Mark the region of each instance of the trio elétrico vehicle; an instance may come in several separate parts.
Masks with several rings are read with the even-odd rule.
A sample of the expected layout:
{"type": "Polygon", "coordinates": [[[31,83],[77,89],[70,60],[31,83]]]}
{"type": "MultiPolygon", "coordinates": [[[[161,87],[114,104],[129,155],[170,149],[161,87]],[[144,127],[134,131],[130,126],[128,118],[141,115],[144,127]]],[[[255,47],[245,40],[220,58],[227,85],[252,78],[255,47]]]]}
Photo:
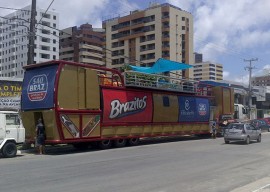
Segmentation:
{"type": "Polygon", "coordinates": [[[21,115],[26,131],[26,141],[34,144],[35,132],[35,124],[39,118],[43,118],[47,137],[46,144],[59,144],[68,143],[80,148],[86,147],[93,142],[103,149],[113,147],[122,147],[126,145],[137,145],[140,138],[193,134],[210,134],[209,121],[227,117],[233,117],[234,111],[234,105],[233,88],[220,86],[212,86],[188,79],[178,79],[167,76],[152,74],[146,74],[134,71],[126,71],[121,73],[117,70],[94,65],[57,60],[48,62],[35,64],[26,66],[21,101],[21,115]]]}

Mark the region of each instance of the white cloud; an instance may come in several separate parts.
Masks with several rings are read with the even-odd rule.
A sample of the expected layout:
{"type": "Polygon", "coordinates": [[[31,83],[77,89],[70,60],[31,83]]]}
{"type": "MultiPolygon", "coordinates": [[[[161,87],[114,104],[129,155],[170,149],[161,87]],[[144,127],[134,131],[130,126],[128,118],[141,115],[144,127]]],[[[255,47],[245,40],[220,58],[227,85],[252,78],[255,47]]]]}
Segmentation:
{"type": "Polygon", "coordinates": [[[266,65],[262,68],[265,70],[269,70],[270,69],[270,65],[266,65]]]}
{"type": "Polygon", "coordinates": [[[270,65],[269,64],[264,66],[263,65],[262,69],[257,69],[255,68],[253,73],[252,76],[257,76],[270,75],[270,65]]]}
{"type": "Polygon", "coordinates": [[[249,83],[249,75],[242,75],[244,76],[239,75],[235,77],[230,77],[230,81],[231,80],[235,82],[242,83],[246,85],[250,84],[249,83]]]}
{"type": "Polygon", "coordinates": [[[225,71],[223,71],[223,79],[226,79],[226,81],[228,76],[229,78],[230,72],[226,71],[225,71]]]}
{"type": "MultiPolygon", "coordinates": [[[[57,12],[61,13],[60,16],[60,28],[68,27],[76,25],[80,25],[87,22],[95,27],[102,28],[102,20],[116,17],[126,15],[131,11],[138,8],[137,4],[130,3],[126,0],[116,0],[112,2],[107,0],[76,0],[76,4],[74,1],[59,0],[55,2],[55,6],[53,6],[57,12]]],[[[47,2],[47,0],[42,1],[47,2]]]]}
{"type": "MultiPolygon", "coordinates": [[[[72,1],[60,0],[58,0],[53,3],[51,7],[54,11],[59,13],[60,19],[59,21],[60,25],[60,29],[77,25],[80,25],[87,22],[91,24],[96,27],[101,27],[101,15],[105,10],[105,8],[108,3],[108,1],[104,0],[90,0],[92,1],[84,0],[77,0],[76,2],[72,1]]],[[[44,8],[48,7],[47,3],[50,3],[46,0],[40,0],[38,5],[40,8],[44,8]]]]}
{"type": "MultiPolygon", "coordinates": [[[[230,54],[238,54],[239,49],[245,49],[254,46],[264,45],[270,41],[270,35],[269,30],[264,29],[270,24],[269,10],[270,8],[270,1],[264,0],[259,1],[255,0],[245,1],[247,0],[228,0],[224,1],[218,0],[214,1],[208,0],[199,3],[195,0],[186,1],[182,0],[169,0],[169,2],[183,9],[186,9],[192,13],[194,17],[194,27],[195,33],[194,38],[195,45],[198,49],[205,50],[204,47],[209,46],[209,42],[225,48],[216,50],[222,52],[228,50],[230,54]]],[[[217,49],[213,46],[212,49],[217,49]]],[[[206,55],[210,53],[211,52],[207,52],[206,55]]]]}
{"type": "MultiPolygon", "coordinates": [[[[60,19],[59,18],[60,29],[74,26],[78,26],[82,24],[87,23],[91,24],[95,27],[102,27],[102,20],[108,18],[116,17],[120,15],[127,14],[131,11],[140,8],[136,3],[132,3],[127,0],[117,0],[113,1],[103,0],[78,0],[74,1],[66,0],[58,0],[53,2],[49,10],[52,11],[58,12],[60,19]]],[[[20,9],[31,4],[31,0],[26,1],[10,0],[8,1],[1,2],[1,7],[7,7],[16,8],[20,9]]],[[[46,10],[49,5],[50,5],[51,1],[45,0],[37,0],[37,7],[41,8],[46,10]]],[[[15,11],[13,10],[1,9],[1,17],[15,11]]]]}

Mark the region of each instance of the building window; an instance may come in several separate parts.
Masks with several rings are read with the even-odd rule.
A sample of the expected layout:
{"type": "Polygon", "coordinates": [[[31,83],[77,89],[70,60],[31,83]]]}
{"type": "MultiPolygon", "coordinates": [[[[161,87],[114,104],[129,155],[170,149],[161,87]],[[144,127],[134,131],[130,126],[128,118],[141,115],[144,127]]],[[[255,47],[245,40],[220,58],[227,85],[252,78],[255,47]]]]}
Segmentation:
{"type": "Polygon", "coordinates": [[[48,38],[42,37],[41,40],[43,42],[49,43],[50,41],[50,39],[48,38]]]}
{"type": "Polygon", "coordinates": [[[169,18],[169,12],[163,12],[162,14],[162,18],[169,18]]]}
{"type": "MultiPolygon", "coordinates": [[[[41,25],[45,26],[49,26],[50,28],[50,23],[45,21],[42,21],[41,25]]],[[[23,32],[23,31],[22,30],[22,32],[23,32]]]]}
{"type": "Polygon", "coordinates": [[[44,59],[50,59],[50,55],[48,54],[41,54],[41,56],[40,57],[44,59]]]}
{"type": "Polygon", "coordinates": [[[50,19],[50,15],[49,14],[41,13],[42,17],[50,19]]]}

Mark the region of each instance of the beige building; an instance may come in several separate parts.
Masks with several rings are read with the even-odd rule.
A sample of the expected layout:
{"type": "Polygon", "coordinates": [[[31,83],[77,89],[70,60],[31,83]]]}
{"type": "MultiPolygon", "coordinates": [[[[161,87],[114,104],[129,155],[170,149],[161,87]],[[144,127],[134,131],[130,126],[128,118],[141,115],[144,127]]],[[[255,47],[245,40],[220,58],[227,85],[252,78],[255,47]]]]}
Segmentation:
{"type": "MultiPolygon", "coordinates": [[[[149,8],[140,11],[138,10],[131,12],[127,16],[109,19],[103,21],[103,28],[105,29],[106,43],[106,50],[111,50],[106,52],[106,66],[110,68],[119,68],[126,64],[132,64],[138,66],[144,66],[151,67],[156,60],[160,58],[168,59],[174,61],[190,64],[194,64],[193,49],[193,16],[189,13],[179,8],[167,3],[159,5],[160,4],[154,3],[149,8]]],[[[193,69],[189,69],[183,73],[183,77],[193,77],[192,73],[193,69]]],[[[181,71],[178,71],[176,76],[178,77],[182,75],[181,71]]]]}
{"type": "Polygon", "coordinates": [[[200,63],[195,63],[193,68],[194,78],[196,80],[212,80],[219,81],[223,80],[223,66],[224,65],[215,63],[207,62],[204,62],[200,63]]]}
{"type": "Polygon", "coordinates": [[[79,27],[72,27],[61,30],[60,35],[59,52],[59,57],[61,60],[72,61],[76,62],[93,64],[100,65],[105,65],[104,60],[103,44],[104,30],[102,29],[98,29],[92,28],[92,25],[88,24],[84,24],[79,27]]]}

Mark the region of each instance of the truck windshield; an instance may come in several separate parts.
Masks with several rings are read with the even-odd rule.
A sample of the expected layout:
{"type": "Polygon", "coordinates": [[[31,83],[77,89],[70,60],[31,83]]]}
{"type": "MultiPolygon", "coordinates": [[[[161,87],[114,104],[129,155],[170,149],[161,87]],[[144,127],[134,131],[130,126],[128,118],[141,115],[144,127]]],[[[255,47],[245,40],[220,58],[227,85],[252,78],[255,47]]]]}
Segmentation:
{"type": "Polygon", "coordinates": [[[7,114],[6,117],[6,125],[20,125],[20,120],[18,115],[16,114],[7,114]]]}

